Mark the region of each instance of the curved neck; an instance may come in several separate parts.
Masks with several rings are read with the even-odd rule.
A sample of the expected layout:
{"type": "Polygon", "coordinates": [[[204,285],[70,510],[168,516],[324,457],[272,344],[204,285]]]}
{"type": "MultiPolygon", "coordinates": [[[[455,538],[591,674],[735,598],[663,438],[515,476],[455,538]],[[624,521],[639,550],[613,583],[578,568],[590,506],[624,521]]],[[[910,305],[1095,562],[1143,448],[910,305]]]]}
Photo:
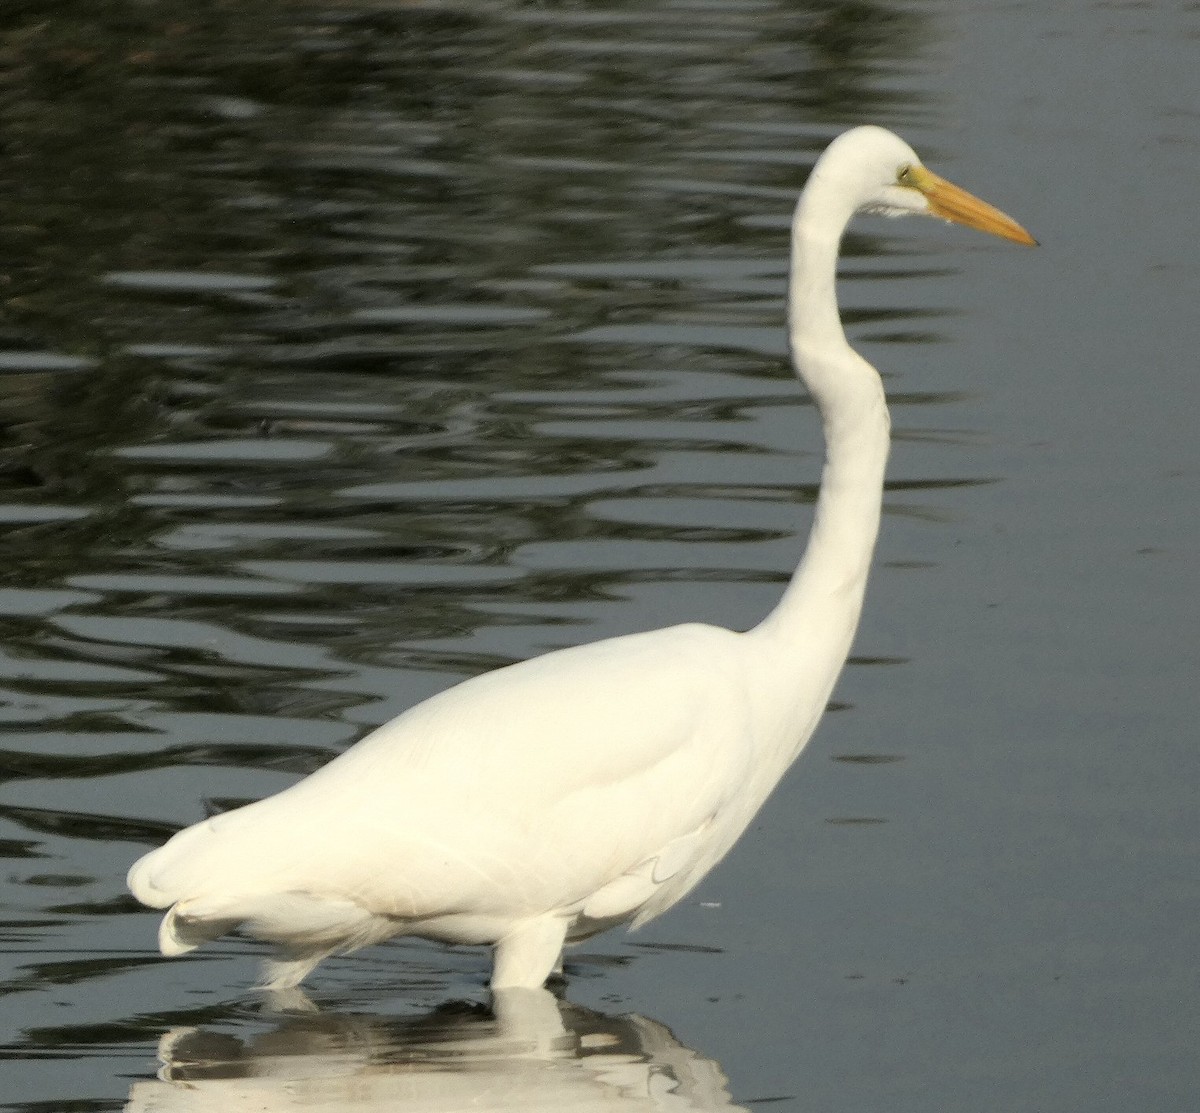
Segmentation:
{"type": "Polygon", "coordinates": [[[811,393],[822,421],[826,452],[814,518],[805,554],[779,604],[753,632],[805,651],[805,666],[826,673],[830,690],[847,654],[857,625],[880,520],[884,473],[889,445],[889,419],[881,383],[875,370],[850,348],[841,325],[836,302],[836,262],[841,233],[852,213],[840,211],[839,200],[820,188],[824,183],[812,180],[799,202],[793,223],[789,312],[789,337],[796,371],[811,393]]]}

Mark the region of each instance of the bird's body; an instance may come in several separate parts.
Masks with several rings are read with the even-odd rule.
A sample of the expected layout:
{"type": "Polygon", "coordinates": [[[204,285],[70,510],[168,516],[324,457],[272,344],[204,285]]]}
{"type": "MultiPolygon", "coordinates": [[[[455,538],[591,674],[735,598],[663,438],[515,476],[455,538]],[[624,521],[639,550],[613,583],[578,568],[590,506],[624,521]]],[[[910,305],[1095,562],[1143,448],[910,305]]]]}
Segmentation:
{"type": "Polygon", "coordinates": [[[859,616],[878,524],[888,441],[888,416],[879,376],[847,345],[838,317],[833,285],[841,232],[854,212],[865,207],[939,214],[1024,242],[1032,242],[1018,225],[926,172],[908,146],[881,128],[859,128],[840,137],[818,163],[802,196],[793,226],[790,331],[795,362],[823,417],[827,455],[809,547],[780,603],[764,621],[744,634],[692,623],[555,652],[476,677],[429,699],[382,727],[313,775],[272,797],[193,825],[136,863],[128,875],[131,891],[146,905],[168,909],[159,934],[163,953],[177,954],[235,928],[276,944],[284,956],[271,971],[271,985],[295,985],[322,957],[401,934],[496,947],[493,987],[540,986],[561,961],[562,946],[622,922],[644,923],[683,897],[731,847],[808,740],[845,661],[859,616]]]}
{"type": "Polygon", "coordinates": [[[236,924],[285,948],[292,960],[274,969],[275,984],[287,984],[330,950],[377,941],[401,931],[449,942],[480,944],[513,938],[509,968],[500,947],[500,974],[541,984],[563,945],[627,920],[645,921],[674,904],[730,849],[807,737],[778,706],[781,691],[795,704],[825,706],[809,688],[815,681],[826,696],[835,674],[805,670],[806,684],[796,684],[795,670],[804,660],[762,629],[744,634],[693,624],[591,643],[486,673],[423,702],[282,793],[192,826],[134,868],[129,883],[143,903],[172,906],[160,936],[165,953],[178,953],[236,924]],[[527,958],[520,942],[528,932],[558,940],[553,952],[527,958]],[[551,965],[528,973],[538,958],[551,965]],[[733,737],[728,723],[746,724],[733,737]]]}

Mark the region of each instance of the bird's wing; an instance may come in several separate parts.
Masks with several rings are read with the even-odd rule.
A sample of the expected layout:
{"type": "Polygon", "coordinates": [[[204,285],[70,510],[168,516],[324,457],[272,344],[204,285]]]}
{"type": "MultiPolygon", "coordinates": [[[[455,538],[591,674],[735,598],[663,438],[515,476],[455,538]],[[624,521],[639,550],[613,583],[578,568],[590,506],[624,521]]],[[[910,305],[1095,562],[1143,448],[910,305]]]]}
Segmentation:
{"type": "Polygon", "coordinates": [[[582,899],[632,868],[687,843],[733,795],[753,760],[743,658],[732,632],[691,624],[559,651],[469,680],[426,701],[378,730],[317,773],[280,794],[189,828],[149,858],[141,879],[164,903],[216,889],[315,891],[352,899],[380,914],[419,919],[466,910],[558,907],[582,899]]]}

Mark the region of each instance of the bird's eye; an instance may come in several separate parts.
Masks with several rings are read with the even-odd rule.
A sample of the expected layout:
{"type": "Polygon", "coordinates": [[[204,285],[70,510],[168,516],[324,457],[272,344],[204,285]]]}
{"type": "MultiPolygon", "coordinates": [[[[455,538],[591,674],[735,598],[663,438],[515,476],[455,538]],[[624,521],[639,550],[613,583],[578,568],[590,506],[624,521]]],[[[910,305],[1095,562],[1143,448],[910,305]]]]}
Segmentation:
{"type": "Polygon", "coordinates": [[[913,167],[910,165],[905,165],[900,167],[897,173],[897,181],[900,185],[912,187],[914,183],[913,167]]]}

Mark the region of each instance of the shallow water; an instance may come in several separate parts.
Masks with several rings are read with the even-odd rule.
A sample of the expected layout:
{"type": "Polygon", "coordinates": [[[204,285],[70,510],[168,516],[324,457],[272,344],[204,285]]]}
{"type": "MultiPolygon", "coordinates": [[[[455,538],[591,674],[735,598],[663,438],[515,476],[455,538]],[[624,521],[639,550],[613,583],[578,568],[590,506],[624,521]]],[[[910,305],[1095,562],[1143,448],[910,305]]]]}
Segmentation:
{"type": "Polygon", "coordinates": [[[0,40],[0,300],[0,510],[6,557],[0,589],[4,995],[0,1107],[18,1109],[371,1107],[912,1109],[1186,1110],[1197,1092],[1196,660],[1197,319],[1195,51],[1200,24],[1194,5],[705,2],[616,4],[46,4],[15,6],[0,40]],[[401,942],[325,963],[308,985],[319,1014],[272,1015],[249,993],[259,950],[236,938],[169,963],[155,957],[155,919],[123,893],[124,869],[181,824],[282,787],[413,702],[465,676],[562,645],[694,618],[745,628],[768,610],[801,550],[821,452],[813,413],[787,370],[781,310],[789,207],[818,149],[843,127],[864,121],[895,127],[941,171],[1010,211],[1045,242],[1033,253],[925,222],[861,221],[847,241],[842,299],[851,338],[885,372],[896,427],[883,534],[858,646],[819,734],[740,845],[689,900],[637,934],[600,936],[573,958],[564,1006],[538,997],[486,1013],[486,955],[401,942]]]}

